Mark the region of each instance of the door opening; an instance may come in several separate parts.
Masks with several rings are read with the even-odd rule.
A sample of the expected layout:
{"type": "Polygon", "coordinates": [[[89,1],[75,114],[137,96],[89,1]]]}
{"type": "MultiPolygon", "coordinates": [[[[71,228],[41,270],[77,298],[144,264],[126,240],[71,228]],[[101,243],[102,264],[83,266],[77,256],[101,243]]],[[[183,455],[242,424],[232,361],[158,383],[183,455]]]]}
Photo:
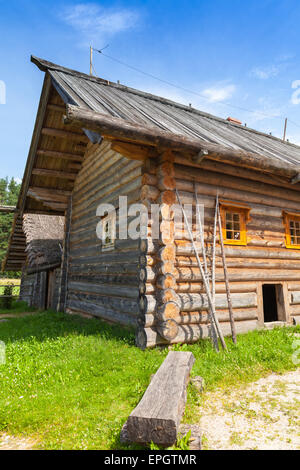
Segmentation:
{"type": "Polygon", "coordinates": [[[264,318],[264,322],[273,322],[278,321],[278,301],[282,287],[281,285],[269,284],[265,284],[262,286],[263,290],[263,298],[264,318]]]}

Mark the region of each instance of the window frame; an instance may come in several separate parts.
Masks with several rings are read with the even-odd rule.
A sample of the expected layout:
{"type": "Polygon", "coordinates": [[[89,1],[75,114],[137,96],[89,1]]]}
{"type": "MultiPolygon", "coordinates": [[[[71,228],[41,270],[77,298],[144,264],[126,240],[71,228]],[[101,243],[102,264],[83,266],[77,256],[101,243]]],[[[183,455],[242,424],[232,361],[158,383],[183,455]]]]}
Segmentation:
{"type": "Polygon", "coordinates": [[[101,247],[102,251],[110,251],[114,250],[115,246],[116,234],[116,215],[115,211],[113,211],[102,218],[101,223],[101,237],[102,245],[101,247]],[[110,228],[109,232],[110,238],[110,243],[106,243],[105,240],[105,229],[107,223],[109,228],[110,228]]]}
{"type": "Polygon", "coordinates": [[[283,220],[285,228],[285,247],[291,249],[300,249],[300,244],[292,244],[291,241],[292,237],[290,231],[290,221],[296,221],[300,223],[300,215],[299,213],[295,213],[284,211],[283,212],[283,220]]]}
{"type": "Polygon", "coordinates": [[[224,245],[245,246],[247,245],[247,224],[250,220],[250,212],[251,208],[249,206],[229,201],[219,200],[220,207],[220,211],[222,226],[223,241],[224,245]],[[237,239],[227,239],[226,218],[226,212],[236,213],[240,214],[240,239],[236,240],[237,239]]]}

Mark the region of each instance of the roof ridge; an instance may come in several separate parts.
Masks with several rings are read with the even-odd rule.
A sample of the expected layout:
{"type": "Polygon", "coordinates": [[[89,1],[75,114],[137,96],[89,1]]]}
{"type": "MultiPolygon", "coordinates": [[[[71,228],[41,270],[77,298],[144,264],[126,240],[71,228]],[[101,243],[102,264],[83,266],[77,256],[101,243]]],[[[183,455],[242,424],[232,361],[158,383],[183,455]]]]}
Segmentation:
{"type": "Polygon", "coordinates": [[[300,149],[300,145],[298,145],[288,141],[284,141],[280,138],[249,127],[232,122],[225,119],[200,110],[191,106],[185,105],[169,99],[130,87],[111,81],[99,77],[91,76],[82,72],[77,71],[73,69],[67,68],[39,58],[32,55],[31,60],[39,69],[45,72],[49,70],[57,71],[75,76],[107,86],[111,86],[118,89],[149,99],[153,100],[176,107],[212,120],[221,122],[226,125],[231,127],[235,127],[242,130],[269,138],[298,149],[300,149]]]}

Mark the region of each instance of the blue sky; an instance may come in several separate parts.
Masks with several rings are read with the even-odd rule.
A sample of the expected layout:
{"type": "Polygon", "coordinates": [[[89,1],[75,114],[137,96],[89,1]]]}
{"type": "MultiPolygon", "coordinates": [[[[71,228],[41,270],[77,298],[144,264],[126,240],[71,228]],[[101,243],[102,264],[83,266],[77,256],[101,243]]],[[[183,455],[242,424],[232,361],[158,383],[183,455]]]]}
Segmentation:
{"type": "Polygon", "coordinates": [[[170,98],[225,118],[230,115],[238,118],[249,126],[282,137],[285,116],[289,118],[287,136],[293,142],[300,144],[300,45],[299,37],[300,5],[299,0],[230,0],[200,0],[92,1],[88,2],[56,1],[0,0],[0,101],[4,82],[6,87],[6,104],[0,104],[0,177],[11,176],[22,178],[29,147],[44,75],[30,61],[30,54],[88,73],[89,69],[89,43],[98,48],[110,44],[104,52],[127,63],[198,94],[193,94],[177,89],[133,71],[96,53],[93,62],[98,76],[170,98]]]}

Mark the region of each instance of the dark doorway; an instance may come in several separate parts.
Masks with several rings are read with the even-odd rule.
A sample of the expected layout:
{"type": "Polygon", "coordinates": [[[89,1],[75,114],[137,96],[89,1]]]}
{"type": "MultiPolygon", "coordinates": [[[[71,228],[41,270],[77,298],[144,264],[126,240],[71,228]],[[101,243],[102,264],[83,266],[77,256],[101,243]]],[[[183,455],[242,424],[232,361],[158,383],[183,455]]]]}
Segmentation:
{"type": "Polygon", "coordinates": [[[281,287],[280,285],[270,284],[266,284],[262,286],[263,288],[263,296],[264,318],[264,322],[271,322],[278,321],[278,307],[277,305],[278,291],[281,287]]]}

